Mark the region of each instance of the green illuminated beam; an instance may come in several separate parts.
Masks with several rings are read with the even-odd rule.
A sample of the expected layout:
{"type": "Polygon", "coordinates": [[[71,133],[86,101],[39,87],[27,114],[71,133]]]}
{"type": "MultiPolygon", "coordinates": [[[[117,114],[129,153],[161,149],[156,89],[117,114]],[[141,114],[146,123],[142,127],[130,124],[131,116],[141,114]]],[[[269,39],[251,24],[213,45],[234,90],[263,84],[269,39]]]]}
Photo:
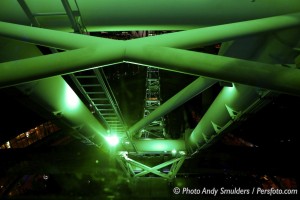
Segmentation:
{"type": "Polygon", "coordinates": [[[69,50],[79,48],[96,45],[101,46],[107,44],[113,45],[114,44],[120,44],[120,41],[115,41],[115,40],[89,36],[87,35],[83,35],[47,29],[34,27],[15,24],[8,23],[0,21],[0,34],[1,36],[26,42],[40,45],[60,49],[69,50]]]}
{"type": "Polygon", "coordinates": [[[193,152],[197,149],[205,147],[206,144],[210,143],[211,140],[225,129],[232,123],[249,108],[261,99],[256,88],[251,87],[242,85],[234,84],[234,87],[224,87],[217,97],[213,102],[209,108],[191,134],[187,141],[188,145],[191,149],[191,152],[193,152]]]}
{"type": "Polygon", "coordinates": [[[170,152],[175,149],[178,151],[184,151],[186,150],[185,141],[183,140],[176,140],[158,139],[146,139],[142,140],[133,140],[133,142],[135,145],[138,151],[138,152],[142,152],[147,153],[147,152],[152,153],[157,153],[170,152]]]}
{"type": "Polygon", "coordinates": [[[179,170],[185,160],[186,157],[184,156],[182,156],[178,162],[173,163],[173,164],[170,170],[169,175],[172,180],[174,177],[175,177],[179,170]]]}
{"type": "Polygon", "coordinates": [[[90,111],[79,98],[69,85],[65,82],[63,78],[59,76],[53,77],[17,86],[17,88],[30,98],[34,102],[38,105],[42,106],[46,110],[51,113],[64,123],[64,124],[81,133],[86,137],[90,139],[93,138],[94,141],[99,142],[98,145],[104,140],[103,136],[106,134],[106,130],[97,120],[90,111]]]}
{"type": "Polygon", "coordinates": [[[153,173],[153,171],[157,171],[162,168],[178,162],[179,161],[183,160],[184,162],[184,157],[179,157],[181,158],[175,158],[167,161],[155,166],[150,168],[150,167],[144,169],[144,171],[139,173],[134,176],[137,177],[143,176],[149,173],[153,173]]]}
{"type": "Polygon", "coordinates": [[[235,0],[214,0],[213,2],[210,0],[172,0],[172,3],[168,0],[151,1],[129,0],[131,2],[115,0],[100,0],[96,2],[93,0],[88,0],[84,1],[77,1],[87,28],[91,31],[112,31],[135,30],[184,30],[194,28],[219,24],[225,24],[240,21],[255,19],[300,11],[300,2],[297,0],[272,0],[272,4],[267,0],[260,0],[259,2],[235,0]]]}
{"type": "Polygon", "coordinates": [[[140,63],[152,66],[158,66],[162,69],[195,75],[198,75],[214,79],[254,86],[289,94],[300,95],[300,69],[292,69],[275,65],[268,64],[221,56],[203,53],[165,47],[147,46],[142,46],[144,47],[127,48],[126,53],[126,60],[135,63],[140,63]]]}
{"type": "Polygon", "coordinates": [[[286,29],[300,25],[300,13],[292,13],[294,14],[289,14],[278,16],[247,21],[238,22],[229,24],[220,25],[189,30],[166,34],[149,37],[141,38],[127,41],[131,45],[142,45],[149,44],[153,45],[171,47],[187,49],[224,42],[224,41],[228,41],[242,37],[248,36],[261,33],[270,32],[282,29],[286,29]]]}
{"type": "Polygon", "coordinates": [[[9,86],[48,77],[70,73],[91,68],[95,66],[103,66],[123,61],[121,60],[124,53],[124,50],[121,45],[113,46],[115,45],[109,45],[101,48],[97,47],[91,47],[58,53],[19,60],[12,61],[3,63],[0,63],[0,87],[9,86]]]}
{"type": "MultiPolygon", "coordinates": [[[[143,45],[147,44],[180,48],[191,48],[213,44],[231,40],[241,37],[288,28],[300,25],[300,13],[294,13],[278,16],[253,20],[234,23],[196,29],[149,37],[131,40],[126,42],[128,46],[135,45],[143,45]]],[[[44,46],[67,50],[85,47],[93,45],[104,46],[108,44],[113,45],[121,44],[121,41],[97,37],[94,37],[46,29],[13,24],[2,22],[0,22],[1,29],[0,30],[0,35],[6,37],[44,46]]]]}
{"type": "Polygon", "coordinates": [[[200,77],[194,81],[175,95],[168,100],[153,111],[146,117],[145,117],[129,128],[128,133],[130,137],[131,137],[136,134],[139,130],[146,126],[155,120],[163,116],[186,102],[198,94],[204,91],[215,83],[216,83],[216,81],[200,77]]]}
{"type": "MultiPolygon", "coordinates": [[[[150,173],[152,173],[164,178],[167,178],[168,180],[169,176],[168,175],[161,172],[156,169],[154,169],[145,165],[134,160],[129,158],[124,158],[127,160],[125,161],[140,168],[146,171],[147,173],[145,174],[150,173]]],[[[136,174],[135,177],[136,177],[140,175],[136,174]]]]}

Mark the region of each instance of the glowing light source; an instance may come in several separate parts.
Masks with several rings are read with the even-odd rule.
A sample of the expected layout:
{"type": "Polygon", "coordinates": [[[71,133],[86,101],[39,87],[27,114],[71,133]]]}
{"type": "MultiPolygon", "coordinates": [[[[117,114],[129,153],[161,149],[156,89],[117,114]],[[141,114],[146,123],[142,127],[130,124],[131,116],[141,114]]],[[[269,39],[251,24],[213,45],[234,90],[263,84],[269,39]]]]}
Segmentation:
{"type": "Polygon", "coordinates": [[[174,156],[177,152],[176,149],[174,149],[171,151],[174,156]]]}
{"type": "Polygon", "coordinates": [[[109,135],[111,136],[106,136],[105,138],[109,145],[111,146],[115,146],[119,144],[119,138],[115,135],[109,135]]]}
{"type": "Polygon", "coordinates": [[[79,99],[75,92],[70,88],[72,87],[67,87],[66,90],[66,103],[69,108],[72,109],[76,108],[79,104],[79,99]]]}

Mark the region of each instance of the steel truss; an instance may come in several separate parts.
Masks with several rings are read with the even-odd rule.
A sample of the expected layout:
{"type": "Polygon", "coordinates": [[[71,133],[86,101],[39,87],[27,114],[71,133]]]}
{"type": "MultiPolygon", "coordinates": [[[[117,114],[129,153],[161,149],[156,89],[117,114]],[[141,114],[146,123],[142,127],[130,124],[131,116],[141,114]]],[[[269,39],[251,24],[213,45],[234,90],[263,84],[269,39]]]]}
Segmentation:
{"type": "MultiPolygon", "coordinates": [[[[100,119],[104,126],[107,130],[108,134],[117,134],[121,138],[130,142],[126,134],[127,126],[124,120],[117,102],[109,85],[104,72],[102,68],[87,70],[81,73],[76,73],[70,74],[70,77],[78,89],[82,94],[87,102],[89,103],[89,107],[98,119],[100,119]]],[[[75,3],[77,10],[72,10],[71,6],[68,0],[60,0],[66,13],[33,13],[28,5],[25,0],[18,0],[19,4],[34,27],[40,27],[40,24],[38,20],[39,17],[49,16],[53,16],[62,15],[67,16],[74,31],[74,33],[84,34],[88,34],[84,26],[80,13],[79,9],[75,3]]],[[[58,50],[50,47],[50,51],[53,53],[58,53],[58,50]]],[[[80,135],[85,142],[84,136],[80,134],[80,135]]]]}
{"type": "MultiPolygon", "coordinates": [[[[160,84],[160,82],[159,69],[150,67],[147,67],[146,88],[145,102],[144,109],[144,117],[146,117],[157,108],[161,105],[160,84]]],[[[166,136],[165,127],[165,121],[163,116],[161,116],[153,121],[142,129],[141,131],[140,129],[138,136],[141,138],[163,138],[166,136]]]]}
{"type": "MultiPolygon", "coordinates": [[[[293,13],[284,15],[207,27],[155,36],[135,39],[128,41],[119,41],[51,30],[0,22],[0,35],[6,37],[27,42],[69,51],[48,55],[0,63],[0,88],[58,75],[66,74],[88,69],[107,66],[119,62],[128,62],[148,66],[156,66],[162,69],[199,76],[198,83],[202,82],[201,87],[190,87],[193,83],[188,86],[188,90],[178,92],[190,93],[201,92],[218,80],[235,83],[235,87],[223,89],[201,120],[196,128],[187,140],[188,145],[198,148],[223,131],[227,124],[235,120],[228,113],[232,112],[237,113],[246,111],[255,101],[262,99],[257,88],[297,95],[300,95],[300,70],[284,66],[223,56],[183,50],[232,40],[243,37],[285,29],[293,28],[300,25],[300,13],[293,13]]],[[[165,113],[172,111],[176,107],[171,103],[178,102],[177,106],[187,101],[185,96],[174,95],[178,101],[168,101],[161,105],[151,113],[128,129],[128,133],[131,139],[140,130],[165,113]]],[[[41,91],[35,95],[45,99],[44,105],[51,105],[55,102],[46,99],[46,94],[41,91]]],[[[154,146],[163,152],[167,146],[160,144],[154,146]]],[[[142,145],[138,151],[144,151],[142,145]]],[[[87,121],[86,126],[92,127],[87,121]]]]}
{"type": "Polygon", "coordinates": [[[179,156],[155,166],[151,167],[148,166],[139,162],[128,157],[127,152],[120,152],[118,156],[117,155],[117,159],[120,164],[122,168],[129,177],[135,178],[148,176],[152,174],[153,175],[170,180],[172,180],[176,175],[183,163],[186,158],[185,154],[180,155],[179,156]]]}

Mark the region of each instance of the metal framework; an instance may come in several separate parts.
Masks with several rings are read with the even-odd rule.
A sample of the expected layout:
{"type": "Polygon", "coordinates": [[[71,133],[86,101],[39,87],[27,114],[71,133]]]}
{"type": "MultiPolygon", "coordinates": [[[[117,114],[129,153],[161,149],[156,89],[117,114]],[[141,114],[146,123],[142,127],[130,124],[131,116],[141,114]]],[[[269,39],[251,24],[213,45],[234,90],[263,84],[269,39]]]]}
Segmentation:
{"type": "Polygon", "coordinates": [[[120,164],[122,168],[128,176],[134,178],[143,177],[151,175],[153,175],[164,178],[170,180],[174,179],[181,166],[186,158],[185,154],[183,151],[181,155],[180,155],[162,163],[158,165],[151,167],[148,166],[139,162],[128,157],[128,153],[126,152],[120,152],[117,158],[117,159],[120,164]]]}
{"type": "MultiPolygon", "coordinates": [[[[145,102],[144,109],[144,117],[146,117],[157,108],[161,105],[160,86],[160,82],[159,69],[150,67],[147,67],[146,88],[145,102]]],[[[161,116],[142,128],[139,132],[138,137],[141,138],[165,138],[166,134],[165,129],[165,121],[163,116],[161,116]]]]}
{"type": "MultiPolygon", "coordinates": [[[[95,69],[87,70],[83,72],[70,74],[72,80],[78,89],[82,94],[88,103],[90,108],[97,118],[101,120],[104,126],[107,130],[108,134],[117,134],[119,137],[124,138],[128,141],[130,141],[126,134],[127,126],[124,120],[117,102],[111,89],[106,79],[104,71],[100,68],[101,69],[95,69]]],[[[68,0],[60,0],[66,13],[32,13],[31,10],[25,0],[18,0],[18,2],[27,16],[31,22],[34,27],[41,27],[37,17],[46,16],[50,16],[65,15],[67,16],[74,31],[74,33],[87,34],[87,32],[84,27],[80,13],[76,3],[77,10],[73,11],[70,4],[68,0]]],[[[58,53],[58,50],[50,47],[51,53],[58,53]]],[[[80,134],[81,138],[83,136],[80,134]]]]}
{"type": "MultiPolygon", "coordinates": [[[[0,63],[0,87],[7,87],[23,83],[19,88],[22,92],[45,107],[48,112],[52,113],[68,126],[77,131],[84,133],[86,138],[92,141],[100,135],[98,142],[102,140],[107,131],[95,118],[64,80],[58,76],[96,68],[106,67],[121,62],[126,62],[198,76],[202,76],[161,105],[160,101],[146,102],[145,117],[129,128],[126,133],[122,133],[136,148],[120,147],[121,150],[129,150],[142,154],[146,152],[154,154],[176,150],[182,150],[192,154],[203,148],[232,124],[254,108],[259,106],[267,95],[272,95],[274,91],[296,95],[300,95],[300,70],[294,67],[294,63],[299,64],[299,55],[295,62],[290,55],[300,54],[288,43],[269,40],[272,45],[285,45],[284,51],[276,50],[272,54],[286,56],[289,63],[285,63],[267,59],[272,55],[260,44],[253,44],[253,49],[261,54],[256,58],[248,59],[242,56],[233,56],[228,53],[233,45],[230,41],[288,29],[299,28],[294,32],[285,33],[285,40],[292,39],[295,46],[299,38],[300,14],[300,2],[295,0],[281,1],[277,0],[273,5],[278,9],[267,9],[270,2],[266,1],[257,4],[244,1],[230,0],[231,3],[219,0],[217,5],[224,5],[224,11],[220,15],[229,15],[217,23],[214,16],[202,17],[208,15],[207,11],[199,12],[198,8],[203,8],[208,4],[211,9],[216,7],[206,1],[191,0],[187,3],[179,0],[172,4],[163,0],[159,2],[165,6],[157,6],[157,2],[133,0],[137,6],[146,13],[148,25],[153,29],[159,27],[153,24],[166,23],[171,31],[179,27],[184,31],[124,41],[115,40],[21,25],[4,22],[0,22],[0,32],[1,36],[34,44],[68,51],[42,56],[0,63]],[[161,140],[153,139],[132,141],[133,136],[140,130],[187,101],[218,81],[224,81],[233,83],[234,87],[224,87],[191,134],[180,140],[161,140]],[[186,50],[216,43],[225,43],[223,53],[214,55],[186,50]],[[173,4],[185,6],[189,9],[181,9],[173,14],[182,21],[176,21],[169,15],[173,10],[173,4]],[[246,12],[242,12],[240,17],[236,17],[231,14],[233,9],[250,7],[246,12]],[[203,22],[204,18],[209,24],[201,24],[207,27],[199,28],[198,20],[203,22]],[[56,87],[49,92],[45,92],[49,85],[56,87]],[[160,14],[152,18],[154,10],[160,14]],[[185,21],[193,23],[186,26],[185,21]],[[189,10],[188,14],[181,10],[189,10]],[[185,30],[197,26],[191,30],[185,30]],[[74,97],[71,101],[69,96],[74,97]]],[[[134,177],[144,176],[150,173],[169,179],[173,178],[184,160],[185,156],[171,160],[153,167],[149,167],[122,154],[120,160],[128,174],[134,177]],[[169,173],[163,173],[161,168],[172,165],[169,173]],[[140,168],[140,172],[134,172],[133,166],[140,168]]],[[[68,17],[74,32],[83,33],[84,27],[78,10],[73,12],[67,0],[61,0],[66,13],[55,13],[50,15],[62,14],[68,17]]],[[[126,20],[117,20],[117,16],[109,18],[109,22],[126,23],[117,28],[125,29],[132,25],[135,30],[140,30],[143,25],[144,17],[138,18],[129,6],[120,6],[135,23],[130,23],[126,20]]],[[[33,26],[39,26],[38,16],[48,15],[44,13],[31,13],[24,0],[18,0],[33,26]]],[[[94,12],[100,7],[82,3],[83,9],[89,8],[93,14],[86,13],[87,19],[96,18],[104,13],[112,13],[109,9],[103,12],[94,12]]],[[[147,82],[147,87],[155,89],[158,85],[157,77],[153,81],[147,82]]],[[[159,93],[152,89],[146,98],[159,98],[159,93]]],[[[82,87],[82,93],[86,95],[91,92],[79,83],[77,87],[82,87]]],[[[105,0],[101,0],[106,8],[116,5],[105,0]]],[[[95,28],[95,24],[102,20],[97,19],[88,25],[95,28]]],[[[90,102],[95,104],[96,97],[88,96],[90,102]]],[[[105,113],[99,107],[99,115],[104,119],[105,113]]],[[[253,55],[257,52],[248,51],[248,55],[253,55]]],[[[100,24],[99,27],[105,28],[105,24],[100,24]]],[[[123,1],[117,3],[128,4],[123,1]]],[[[83,2],[92,2],[88,0],[83,2]]]]}

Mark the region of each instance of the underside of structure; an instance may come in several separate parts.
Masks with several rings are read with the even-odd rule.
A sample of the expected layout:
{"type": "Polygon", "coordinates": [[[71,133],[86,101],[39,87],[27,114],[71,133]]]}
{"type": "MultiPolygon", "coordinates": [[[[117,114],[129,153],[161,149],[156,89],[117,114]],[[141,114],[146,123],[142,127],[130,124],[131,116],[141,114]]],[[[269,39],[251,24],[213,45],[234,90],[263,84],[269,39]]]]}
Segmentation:
{"type": "Polygon", "coordinates": [[[261,195],[266,198],[272,197],[265,192],[274,189],[293,191],[285,199],[297,199],[298,180],[296,174],[299,167],[292,155],[297,151],[297,119],[293,118],[300,110],[300,1],[296,0],[243,0],[155,0],[151,1],[131,0],[1,0],[0,5],[0,81],[2,121],[0,131],[0,197],[16,199],[86,199],[159,199],[214,198],[229,199],[227,195],[222,195],[221,188],[251,190],[253,195],[234,195],[229,198],[243,199],[261,195]],[[203,192],[207,189],[213,192],[213,188],[219,189],[218,194],[203,192]],[[198,190],[202,194],[190,195],[198,190]],[[259,191],[262,187],[265,193],[259,191]]]}

